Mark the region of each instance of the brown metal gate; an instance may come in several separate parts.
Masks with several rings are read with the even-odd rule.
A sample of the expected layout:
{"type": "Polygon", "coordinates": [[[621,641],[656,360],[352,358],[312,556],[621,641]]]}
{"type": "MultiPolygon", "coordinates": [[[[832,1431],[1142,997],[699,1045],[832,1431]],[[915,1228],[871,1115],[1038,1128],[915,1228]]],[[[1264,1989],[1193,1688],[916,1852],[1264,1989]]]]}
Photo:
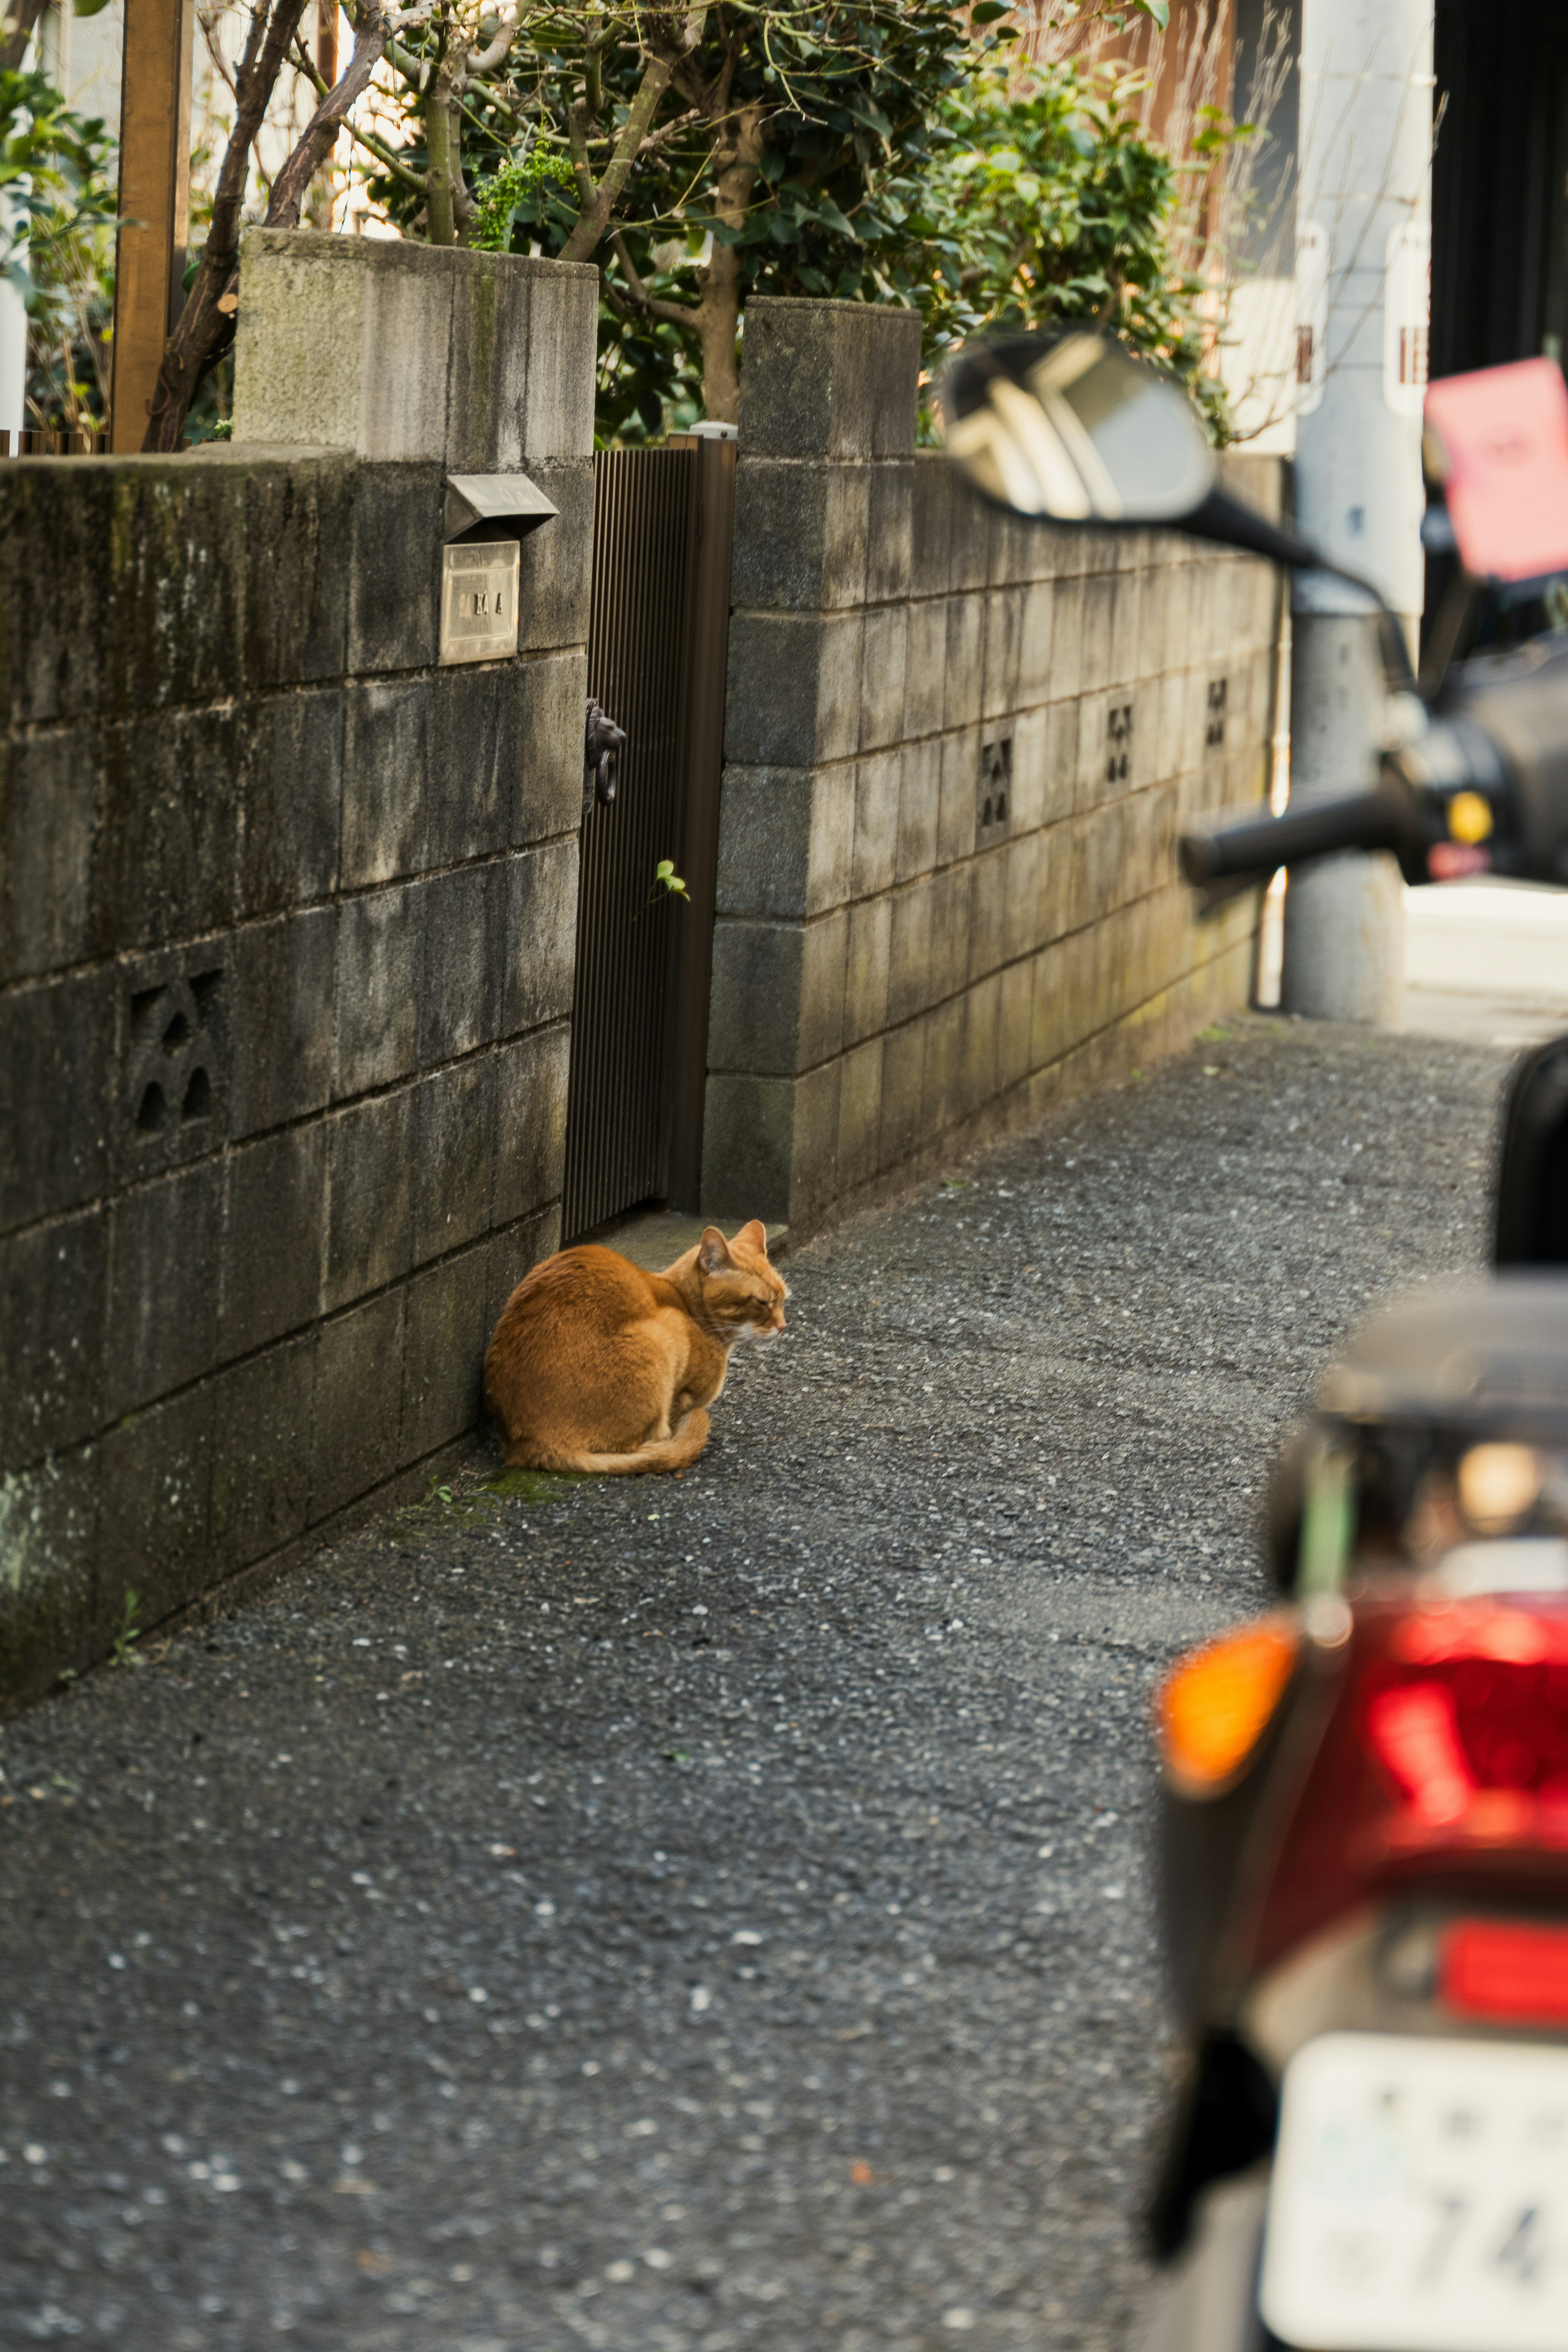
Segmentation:
{"type": "Polygon", "coordinates": [[[698,1207],[717,852],[736,446],[732,439],[679,436],[664,447],[603,452],[596,457],[594,574],[588,650],[588,692],[626,732],[615,802],[591,807],[584,819],[563,1227],[567,1243],[647,1202],[698,1207]],[[689,904],[650,893],[658,860],[670,856],[687,884],[689,904]]]}

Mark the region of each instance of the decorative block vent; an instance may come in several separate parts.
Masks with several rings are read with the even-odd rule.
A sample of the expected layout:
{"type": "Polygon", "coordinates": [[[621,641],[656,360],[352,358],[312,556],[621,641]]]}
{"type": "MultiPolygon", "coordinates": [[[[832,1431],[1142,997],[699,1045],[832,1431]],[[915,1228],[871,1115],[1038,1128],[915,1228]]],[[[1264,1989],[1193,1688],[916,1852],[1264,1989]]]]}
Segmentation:
{"type": "Polygon", "coordinates": [[[1127,782],[1130,778],[1133,706],[1130,702],[1110,705],[1107,715],[1107,753],[1106,782],[1111,784],[1127,782]]]}
{"type": "Polygon", "coordinates": [[[1227,678],[1221,677],[1210,680],[1207,687],[1205,744],[1207,749],[1217,748],[1225,743],[1227,698],[1227,678]]]}
{"type": "Polygon", "coordinates": [[[977,803],[977,828],[982,840],[992,839],[1007,827],[1011,815],[1013,761],[1013,740],[1009,735],[981,745],[977,803]]]}
{"type": "Polygon", "coordinates": [[[129,1000],[128,1048],[124,1101],[135,1149],[155,1157],[184,1157],[217,1142],[227,1076],[223,971],[207,968],[133,990],[129,1000]]]}

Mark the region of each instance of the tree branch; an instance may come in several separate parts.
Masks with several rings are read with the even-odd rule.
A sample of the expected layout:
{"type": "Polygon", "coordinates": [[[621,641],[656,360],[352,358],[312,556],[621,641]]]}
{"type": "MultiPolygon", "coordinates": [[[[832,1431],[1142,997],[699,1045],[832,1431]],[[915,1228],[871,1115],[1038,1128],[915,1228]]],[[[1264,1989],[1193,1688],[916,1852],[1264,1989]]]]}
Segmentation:
{"type": "MultiPolygon", "coordinates": [[[[666,49],[645,48],[646,62],[642,78],[618,139],[591,199],[585,200],[577,222],[562,250],[561,259],[578,262],[590,257],[603,236],[677,64],[698,46],[709,11],[705,1],[688,9],[679,37],[666,49]]],[[[574,165],[581,186],[588,175],[584,136],[574,105],[574,165]],[[578,140],[584,140],[581,165],[578,162],[578,140]]]]}
{"type": "Polygon", "coordinates": [[[617,229],[612,236],[612,248],[626,279],[627,295],[633,308],[642,313],[679,326],[692,328],[696,325],[696,308],[669,301],[650,296],[634,264],[623,233],[617,229]]]}
{"type": "Polygon", "coordinates": [[[354,46],[348,68],[325,96],[273,183],[265,226],[297,226],[305,195],[310,182],[335,145],[345,115],[364,89],[390,37],[392,28],[384,10],[372,0],[356,24],[354,46]]]}
{"type": "Polygon", "coordinates": [[[170,452],[180,448],[191,401],[204,377],[233,337],[233,303],[220,310],[237,262],[238,238],[250,151],[304,11],[305,0],[263,0],[252,16],[244,54],[236,77],[237,104],[235,121],[220,170],[206,246],[181,315],[166,344],[150,408],[143,450],[170,452]]]}

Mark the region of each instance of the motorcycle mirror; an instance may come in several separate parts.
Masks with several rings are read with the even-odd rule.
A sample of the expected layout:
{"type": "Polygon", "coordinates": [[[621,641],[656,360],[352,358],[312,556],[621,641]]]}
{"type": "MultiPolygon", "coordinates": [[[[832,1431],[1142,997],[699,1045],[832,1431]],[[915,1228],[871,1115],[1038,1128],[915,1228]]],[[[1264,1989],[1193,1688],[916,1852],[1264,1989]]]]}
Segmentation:
{"type": "Polygon", "coordinates": [[[1378,610],[1385,676],[1391,691],[1408,691],[1415,685],[1398,623],[1372,583],[1330,562],[1306,540],[1275,524],[1218,487],[1215,457],[1195,410],[1182,387],[1117,340],[1090,327],[994,338],[969,347],[949,363],[939,386],[938,402],[945,447],[968,481],[987,501],[1039,522],[1117,528],[1172,528],[1298,570],[1327,571],[1365,593],[1378,610]]]}
{"type": "Polygon", "coordinates": [[[1182,390],[1110,337],[1082,329],[1001,339],[974,347],[952,363],[940,391],[947,448],[981,493],[1023,514],[1067,523],[1175,524],[1201,506],[1215,486],[1215,459],[1198,417],[1182,390]]]}

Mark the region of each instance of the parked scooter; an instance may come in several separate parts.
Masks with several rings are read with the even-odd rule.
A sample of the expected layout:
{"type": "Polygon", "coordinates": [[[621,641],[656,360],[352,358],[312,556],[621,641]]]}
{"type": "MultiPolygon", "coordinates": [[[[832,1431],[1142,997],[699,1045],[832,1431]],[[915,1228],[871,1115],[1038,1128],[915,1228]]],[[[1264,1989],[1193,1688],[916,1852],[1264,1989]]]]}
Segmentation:
{"type": "MultiPolygon", "coordinates": [[[[1150,2218],[1155,2249],[1170,2265],[1149,2352],[1563,2352],[1568,2346],[1568,1278],[1538,1269],[1568,1266],[1568,1039],[1531,1055],[1517,1072],[1505,1123],[1493,1280],[1429,1294],[1378,1320],[1320,1383],[1317,1412],[1288,1449],[1274,1484],[1269,1544],[1286,1605],[1180,1661],[1160,1692],[1162,1897],[1187,2066],[1150,2218]]],[[[1381,627],[1389,694],[1407,698],[1377,788],[1184,840],[1183,870],[1210,895],[1265,879],[1278,866],[1347,848],[1391,849],[1412,883],[1482,871],[1568,882],[1568,635],[1433,676],[1419,693],[1391,614],[1381,627]]],[[[1001,342],[964,356],[942,387],[949,448],[984,495],[1040,520],[1178,528],[1300,568],[1320,562],[1310,547],[1223,495],[1197,421],[1176,388],[1100,337],[1079,331],[1001,342]]],[[[1427,418],[1466,574],[1524,582],[1568,568],[1568,389],[1549,362],[1433,387],[1427,418]]]]}

